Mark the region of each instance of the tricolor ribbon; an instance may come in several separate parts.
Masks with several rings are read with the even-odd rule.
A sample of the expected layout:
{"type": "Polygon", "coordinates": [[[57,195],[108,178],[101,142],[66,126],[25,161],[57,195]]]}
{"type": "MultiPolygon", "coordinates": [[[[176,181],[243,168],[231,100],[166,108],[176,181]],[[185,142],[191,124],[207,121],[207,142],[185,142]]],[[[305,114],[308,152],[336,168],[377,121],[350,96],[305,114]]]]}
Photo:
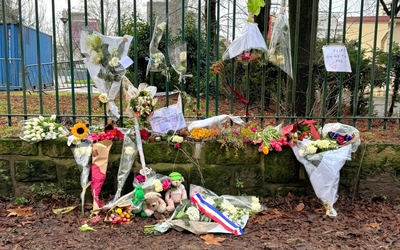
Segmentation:
{"type": "Polygon", "coordinates": [[[230,220],[213,206],[211,205],[202,198],[201,194],[198,193],[193,196],[190,199],[197,207],[201,212],[222,226],[223,228],[237,236],[238,235],[242,235],[244,234],[241,227],[237,225],[230,220]]]}

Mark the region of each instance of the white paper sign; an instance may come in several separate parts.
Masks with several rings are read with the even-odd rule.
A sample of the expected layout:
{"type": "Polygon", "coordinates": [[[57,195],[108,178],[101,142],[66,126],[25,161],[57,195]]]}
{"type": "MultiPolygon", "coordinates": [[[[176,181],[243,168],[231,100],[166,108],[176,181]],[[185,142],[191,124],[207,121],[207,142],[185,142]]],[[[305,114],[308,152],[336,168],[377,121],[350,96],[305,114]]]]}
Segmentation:
{"type": "Polygon", "coordinates": [[[183,128],[187,126],[186,125],[182,111],[182,109],[180,105],[175,104],[154,111],[153,114],[150,119],[150,123],[152,128],[152,131],[156,133],[166,133],[170,130],[171,130],[175,131],[183,128]]]}
{"type": "Polygon", "coordinates": [[[328,72],[352,72],[351,69],[350,61],[348,55],[345,45],[327,45],[322,47],[323,51],[325,67],[328,72]]]}

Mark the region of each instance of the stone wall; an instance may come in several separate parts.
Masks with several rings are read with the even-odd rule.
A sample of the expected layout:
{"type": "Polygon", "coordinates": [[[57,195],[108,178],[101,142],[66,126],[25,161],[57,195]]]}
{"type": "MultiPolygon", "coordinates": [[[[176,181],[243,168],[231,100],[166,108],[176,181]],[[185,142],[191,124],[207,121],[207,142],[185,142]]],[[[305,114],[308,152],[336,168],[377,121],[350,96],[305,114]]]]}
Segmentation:
{"type": "MultiPolygon", "coordinates": [[[[156,172],[166,175],[173,171],[181,172],[185,178],[185,185],[193,184],[202,185],[201,174],[204,180],[204,186],[218,194],[240,194],[256,195],[262,197],[285,195],[290,192],[296,195],[314,195],[313,189],[303,168],[296,159],[290,148],[286,147],[282,152],[271,152],[267,155],[258,152],[257,147],[250,145],[244,149],[237,152],[220,147],[220,143],[183,143],[182,148],[187,155],[164,142],[157,142],[143,145],[147,167],[153,168],[156,172]],[[237,189],[236,184],[237,179],[243,182],[243,189],[237,189]]],[[[0,143],[0,196],[7,197],[29,197],[29,187],[34,184],[47,183],[53,183],[70,194],[78,196],[81,190],[80,181],[80,170],[76,164],[71,149],[67,145],[65,140],[53,140],[32,144],[16,139],[2,139],[0,143]]],[[[370,197],[384,195],[390,197],[400,197],[400,155],[396,154],[400,149],[400,145],[380,144],[369,144],[363,143],[353,155],[352,161],[348,161],[341,171],[339,195],[358,195],[370,197]]],[[[110,154],[107,176],[101,195],[105,197],[115,193],[117,184],[116,176],[118,171],[122,142],[118,141],[113,144],[110,154]]],[[[134,167],[123,189],[123,193],[130,192],[133,188],[132,184],[134,173],[138,173],[141,165],[138,158],[134,167]]]]}

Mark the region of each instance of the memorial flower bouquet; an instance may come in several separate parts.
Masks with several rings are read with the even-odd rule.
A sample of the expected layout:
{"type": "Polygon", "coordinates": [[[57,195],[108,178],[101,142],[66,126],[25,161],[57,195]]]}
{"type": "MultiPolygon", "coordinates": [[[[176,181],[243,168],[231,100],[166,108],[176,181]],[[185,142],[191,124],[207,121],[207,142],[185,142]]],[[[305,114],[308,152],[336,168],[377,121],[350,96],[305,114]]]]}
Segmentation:
{"type": "Polygon", "coordinates": [[[149,46],[149,49],[150,57],[145,59],[149,61],[148,62],[147,70],[146,74],[147,76],[149,72],[162,72],[163,75],[167,75],[167,67],[165,57],[163,53],[162,54],[158,48],[161,39],[166,28],[166,22],[162,22],[158,24],[158,18],[157,16],[155,23],[154,31],[153,32],[153,36],[149,46]]]}
{"type": "Polygon", "coordinates": [[[23,140],[34,143],[44,140],[55,139],[64,137],[68,134],[68,130],[60,124],[56,123],[56,116],[52,115],[51,117],[45,117],[41,116],[27,120],[24,120],[19,123],[20,131],[19,137],[23,140]]]}
{"type": "Polygon", "coordinates": [[[119,93],[122,78],[126,72],[126,68],[133,62],[127,55],[132,38],[133,37],[127,35],[123,37],[105,36],[94,31],[86,27],[81,34],[80,44],[81,52],[84,57],[84,61],[93,80],[100,93],[99,99],[103,103],[108,105],[109,113],[107,115],[119,118],[118,108],[114,102],[119,93]]]}
{"type": "Polygon", "coordinates": [[[152,113],[153,112],[158,100],[154,96],[153,94],[145,89],[144,89],[140,91],[136,97],[131,99],[130,104],[131,107],[136,115],[142,123],[147,121],[147,119],[152,113]]]}
{"type": "Polygon", "coordinates": [[[338,145],[335,141],[328,139],[317,139],[319,140],[311,141],[306,144],[305,148],[301,149],[299,149],[299,155],[303,157],[305,157],[307,155],[311,155],[332,150],[338,149],[338,145]]]}

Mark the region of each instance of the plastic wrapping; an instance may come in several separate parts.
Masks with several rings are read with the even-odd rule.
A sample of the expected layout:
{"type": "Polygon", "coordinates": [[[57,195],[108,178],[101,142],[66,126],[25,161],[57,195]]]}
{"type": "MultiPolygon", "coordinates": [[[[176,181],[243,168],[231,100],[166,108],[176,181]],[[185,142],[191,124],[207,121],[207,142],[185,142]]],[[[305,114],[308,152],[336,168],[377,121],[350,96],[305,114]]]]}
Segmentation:
{"type": "Polygon", "coordinates": [[[242,228],[246,226],[250,213],[257,213],[263,209],[259,202],[258,198],[251,196],[235,196],[225,195],[219,196],[204,187],[194,185],[190,185],[190,200],[183,201],[175,210],[171,217],[167,220],[154,226],[154,234],[161,234],[173,228],[179,231],[187,230],[195,234],[220,233],[231,233],[237,235],[243,234],[242,228]]]}
{"type": "Polygon", "coordinates": [[[124,140],[121,157],[117,177],[117,191],[114,197],[115,200],[118,200],[120,197],[122,189],[131,170],[136,157],[138,152],[136,144],[131,138],[129,135],[131,134],[131,130],[129,129],[123,129],[124,136],[124,140]]]}
{"type": "Polygon", "coordinates": [[[258,27],[255,23],[248,22],[244,28],[243,34],[232,42],[227,49],[223,54],[222,59],[225,60],[231,59],[236,57],[247,51],[258,50],[262,52],[267,53],[267,47],[264,39],[258,27]]]}
{"type": "Polygon", "coordinates": [[[164,22],[158,23],[159,20],[157,16],[155,23],[152,39],[150,43],[149,48],[150,57],[145,59],[148,60],[148,64],[147,68],[146,75],[147,76],[149,72],[162,72],[163,75],[167,75],[167,69],[166,60],[164,54],[160,52],[159,48],[158,50],[159,43],[162,37],[166,27],[166,22],[164,22]]]}
{"type": "Polygon", "coordinates": [[[99,97],[100,101],[108,105],[108,116],[119,118],[118,108],[114,102],[117,98],[119,94],[121,83],[121,78],[126,74],[126,67],[130,65],[127,61],[131,63],[131,59],[127,55],[132,38],[131,36],[127,35],[123,37],[109,36],[105,36],[87,29],[86,29],[81,32],[80,46],[82,55],[84,56],[83,60],[88,69],[89,73],[101,95],[99,97]]]}
{"type": "Polygon", "coordinates": [[[291,54],[290,33],[288,17],[286,10],[286,6],[285,1],[282,1],[281,6],[281,12],[277,16],[275,20],[271,37],[269,48],[269,61],[282,69],[288,75],[292,78],[292,61],[291,54]]]}
{"type": "Polygon", "coordinates": [[[41,116],[27,120],[23,120],[19,122],[18,126],[20,131],[19,137],[23,140],[31,143],[35,143],[43,140],[47,140],[61,138],[66,136],[70,132],[66,128],[59,124],[55,122],[56,116],[54,115],[50,117],[46,117],[41,116]]]}
{"type": "Polygon", "coordinates": [[[225,122],[228,120],[230,120],[235,123],[240,125],[244,124],[244,121],[239,117],[231,115],[220,115],[218,116],[207,118],[203,120],[194,121],[189,124],[188,129],[190,131],[194,128],[201,128],[208,127],[214,124],[220,124],[225,122]]]}
{"type": "Polygon", "coordinates": [[[192,75],[186,75],[187,65],[187,45],[188,44],[184,43],[183,44],[179,44],[173,47],[169,48],[169,55],[170,63],[171,65],[178,74],[179,76],[179,82],[185,82],[185,78],[188,77],[192,77],[192,75]]]}
{"type": "Polygon", "coordinates": [[[81,197],[82,213],[83,215],[84,211],[84,202],[85,198],[86,190],[90,184],[89,180],[90,170],[89,161],[91,157],[92,153],[92,142],[88,140],[82,140],[81,142],[72,149],[73,154],[76,162],[81,171],[80,184],[81,182],[82,191],[80,197],[81,197]]]}
{"type": "MultiPolygon", "coordinates": [[[[298,161],[302,163],[305,168],[317,197],[321,200],[326,208],[327,215],[332,216],[337,216],[337,213],[333,206],[336,201],[340,178],[340,171],[347,160],[351,160],[351,153],[356,151],[361,142],[358,135],[358,138],[352,144],[346,145],[335,150],[330,150],[320,153],[318,153],[307,158],[300,155],[299,150],[312,141],[306,139],[297,142],[298,146],[294,145],[292,149],[298,161]]],[[[324,135],[333,129],[337,131],[344,131],[348,133],[359,134],[358,130],[353,127],[338,123],[327,123],[322,130],[324,135]]]]}

